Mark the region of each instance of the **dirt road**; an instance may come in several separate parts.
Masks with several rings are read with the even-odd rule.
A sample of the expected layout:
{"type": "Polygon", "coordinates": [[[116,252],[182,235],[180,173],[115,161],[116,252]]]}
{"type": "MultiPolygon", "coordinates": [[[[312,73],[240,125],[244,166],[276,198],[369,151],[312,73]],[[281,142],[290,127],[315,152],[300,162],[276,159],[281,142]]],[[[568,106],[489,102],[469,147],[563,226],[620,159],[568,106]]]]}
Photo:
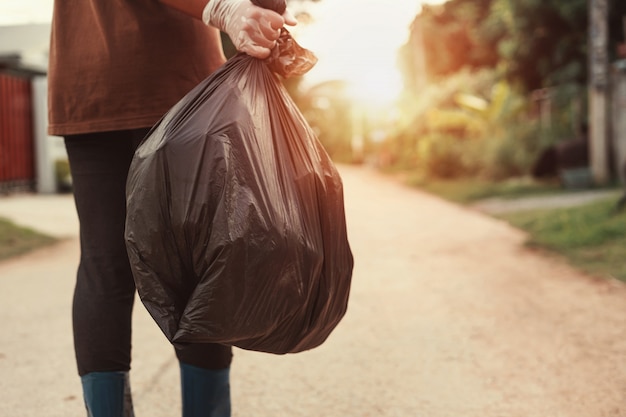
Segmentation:
{"type": "MultiPolygon", "coordinates": [[[[364,168],[341,167],[345,188],[349,233],[356,263],[349,312],[323,347],[297,355],[276,356],[237,350],[232,372],[233,417],[566,417],[626,417],[626,287],[620,283],[584,276],[562,262],[523,248],[524,234],[494,219],[400,185],[364,168]]],[[[73,374],[67,293],[71,288],[77,246],[75,238],[55,248],[0,265],[0,321],[16,323],[0,334],[0,416],[82,416],[79,387],[73,374]],[[35,276],[35,267],[56,276],[35,276]],[[11,334],[17,334],[29,343],[20,344],[11,334]],[[18,403],[24,413],[11,412],[18,403]],[[43,369],[45,377],[29,371],[43,369]],[[46,282],[50,291],[39,290],[46,282]]],[[[138,304],[135,332],[135,364],[131,375],[138,417],[179,416],[177,366],[168,346],[138,304]]]]}

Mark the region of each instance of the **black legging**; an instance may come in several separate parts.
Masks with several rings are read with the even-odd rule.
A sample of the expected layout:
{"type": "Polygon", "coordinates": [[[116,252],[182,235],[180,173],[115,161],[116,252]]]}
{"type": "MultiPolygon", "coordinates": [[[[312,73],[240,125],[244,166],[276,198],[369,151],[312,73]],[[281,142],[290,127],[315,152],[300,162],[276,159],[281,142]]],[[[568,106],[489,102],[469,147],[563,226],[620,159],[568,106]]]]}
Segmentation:
{"type": "MultiPolygon", "coordinates": [[[[129,371],[131,359],[131,325],[135,288],[124,241],[125,210],[125,189],[128,170],[135,150],[149,129],[132,130],[75,135],[64,137],[70,163],[74,196],[80,224],[81,255],[73,301],[73,321],[74,343],[79,375],[97,371],[129,371]]],[[[232,355],[231,347],[217,344],[197,344],[175,349],[178,359],[187,364],[210,369],[223,369],[230,366],[232,355]]]]}

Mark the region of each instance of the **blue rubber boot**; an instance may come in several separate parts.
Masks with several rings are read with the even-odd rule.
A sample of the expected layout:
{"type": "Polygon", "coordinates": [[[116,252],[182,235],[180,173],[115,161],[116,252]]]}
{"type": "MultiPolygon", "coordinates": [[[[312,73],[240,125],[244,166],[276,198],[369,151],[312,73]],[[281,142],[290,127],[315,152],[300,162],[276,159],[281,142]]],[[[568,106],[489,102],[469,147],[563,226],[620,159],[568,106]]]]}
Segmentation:
{"type": "Polygon", "coordinates": [[[182,417],[231,417],[231,412],[230,391],[229,376],[230,368],[219,370],[212,370],[197,367],[180,362],[181,380],[182,408],[182,417]]]}
{"type": "Polygon", "coordinates": [[[128,372],[92,372],[81,377],[81,381],[83,389],[83,394],[88,417],[134,417],[134,413],[129,381],[128,372]]]}

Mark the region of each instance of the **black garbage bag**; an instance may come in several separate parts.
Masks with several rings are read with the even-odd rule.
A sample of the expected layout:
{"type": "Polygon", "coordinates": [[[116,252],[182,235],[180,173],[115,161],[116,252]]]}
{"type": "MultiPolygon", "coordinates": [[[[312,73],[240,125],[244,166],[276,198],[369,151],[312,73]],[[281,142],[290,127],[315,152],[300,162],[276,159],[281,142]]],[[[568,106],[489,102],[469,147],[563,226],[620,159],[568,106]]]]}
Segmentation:
{"type": "Polygon", "coordinates": [[[175,344],[198,343],[221,343],[246,349],[280,354],[310,349],[322,344],[346,313],[353,265],[353,259],[347,238],[341,179],[334,165],[283,86],[277,72],[285,76],[308,70],[315,61],[310,52],[301,50],[285,30],[271,58],[262,61],[243,54],[237,55],[190,92],[157,123],[137,150],[131,165],[127,186],[127,219],[125,236],[131,265],[140,299],[168,339],[175,344]]]}

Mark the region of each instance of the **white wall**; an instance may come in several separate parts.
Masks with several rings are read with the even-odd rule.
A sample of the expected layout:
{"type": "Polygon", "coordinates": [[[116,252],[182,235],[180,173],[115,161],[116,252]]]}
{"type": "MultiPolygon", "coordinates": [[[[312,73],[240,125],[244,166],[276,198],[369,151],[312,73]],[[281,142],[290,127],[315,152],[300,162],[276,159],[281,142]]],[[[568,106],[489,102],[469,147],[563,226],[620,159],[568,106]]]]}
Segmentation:
{"type": "Polygon", "coordinates": [[[47,107],[47,78],[43,76],[34,77],[32,82],[33,92],[33,127],[35,147],[36,181],[38,193],[54,193],[58,191],[58,187],[55,169],[55,161],[60,160],[67,160],[67,156],[63,140],[61,137],[47,135],[48,120],[47,107]]]}
{"type": "Polygon", "coordinates": [[[22,62],[29,67],[34,67],[46,72],[50,38],[50,23],[38,23],[36,24],[30,24],[7,26],[0,25],[0,55],[18,54],[22,56],[22,62]]]}

